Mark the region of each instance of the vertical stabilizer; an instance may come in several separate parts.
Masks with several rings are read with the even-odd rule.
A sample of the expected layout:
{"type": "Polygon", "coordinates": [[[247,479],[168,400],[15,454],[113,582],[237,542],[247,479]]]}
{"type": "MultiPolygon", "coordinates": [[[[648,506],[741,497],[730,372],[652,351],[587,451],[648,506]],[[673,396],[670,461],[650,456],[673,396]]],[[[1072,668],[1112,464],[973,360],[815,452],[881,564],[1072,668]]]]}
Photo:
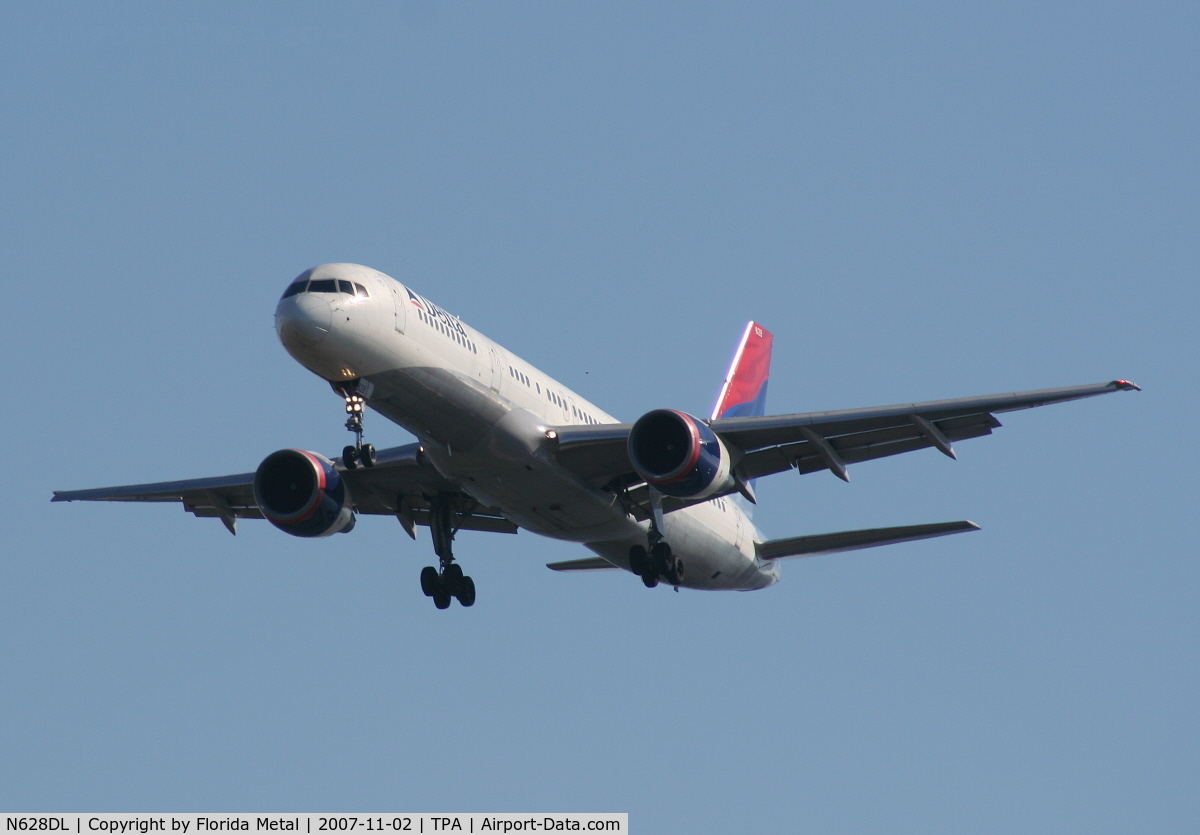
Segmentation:
{"type": "Polygon", "coordinates": [[[752,320],[747,325],[733,358],[712,414],[712,419],[739,416],[765,416],[767,386],[769,375],[773,342],[773,334],[752,320]]]}

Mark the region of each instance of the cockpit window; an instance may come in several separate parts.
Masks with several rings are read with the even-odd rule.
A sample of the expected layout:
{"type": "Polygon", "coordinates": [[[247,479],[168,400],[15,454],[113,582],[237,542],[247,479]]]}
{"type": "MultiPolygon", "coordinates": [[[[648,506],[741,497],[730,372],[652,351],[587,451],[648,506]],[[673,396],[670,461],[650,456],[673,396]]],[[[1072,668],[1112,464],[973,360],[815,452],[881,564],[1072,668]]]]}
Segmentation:
{"type": "Polygon", "coordinates": [[[304,291],[308,283],[308,279],[294,281],[285,291],[282,298],[286,298],[297,294],[304,291]]]}
{"type": "Polygon", "coordinates": [[[282,298],[286,298],[306,291],[324,293],[341,293],[364,298],[370,297],[364,285],[352,281],[337,279],[319,279],[309,280],[307,272],[291,284],[285,291],[282,298]]]}

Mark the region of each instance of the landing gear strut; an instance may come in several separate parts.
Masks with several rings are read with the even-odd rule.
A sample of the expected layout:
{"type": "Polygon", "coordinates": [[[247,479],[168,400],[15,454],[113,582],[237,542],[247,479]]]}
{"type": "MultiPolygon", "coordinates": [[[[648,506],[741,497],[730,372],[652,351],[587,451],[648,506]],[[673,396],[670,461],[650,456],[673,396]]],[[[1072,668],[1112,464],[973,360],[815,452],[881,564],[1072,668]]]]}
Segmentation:
{"type": "Polygon", "coordinates": [[[639,575],[647,588],[655,588],[659,583],[660,579],[664,579],[678,591],[684,572],[683,560],[674,556],[662,533],[663,518],[661,506],[661,496],[651,487],[650,496],[652,509],[648,539],[648,548],[640,545],[631,546],[629,556],[630,568],[634,573],[639,575]]]}
{"type": "Polygon", "coordinates": [[[463,607],[472,606],[476,599],[475,585],[471,577],[465,576],[460,565],[454,562],[452,551],[452,542],[457,529],[454,524],[456,515],[453,496],[440,493],[430,501],[430,526],[435,552],[439,560],[439,568],[428,566],[421,570],[420,580],[423,593],[432,598],[437,609],[446,609],[455,597],[463,607]]]}
{"type": "Polygon", "coordinates": [[[363,444],[363,416],[365,401],[363,397],[345,390],[339,389],[345,400],[345,409],[349,416],[345,424],[346,429],[354,433],[355,437],[355,444],[344,446],[342,460],[347,469],[355,469],[360,462],[364,467],[372,467],[376,462],[376,451],[372,444],[363,444]]]}

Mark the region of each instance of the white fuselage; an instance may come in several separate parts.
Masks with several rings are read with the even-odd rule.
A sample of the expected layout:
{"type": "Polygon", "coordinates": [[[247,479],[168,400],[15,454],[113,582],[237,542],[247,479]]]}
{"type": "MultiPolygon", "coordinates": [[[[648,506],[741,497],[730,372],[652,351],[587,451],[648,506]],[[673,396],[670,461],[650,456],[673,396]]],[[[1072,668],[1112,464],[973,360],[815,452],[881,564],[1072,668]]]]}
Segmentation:
{"type": "MultiPolygon", "coordinates": [[[[580,543],[616,565],[628,568],[630,546],[646,544],[648,523],[636,521],[610,492],[589,484],[556,461],[546,428],[565,425],[619,423],[615,418],[395,280],[375,270],[352,264],[331,264],[313,269],[311,278],[357,283],[368,292],[305,292],[282,298],[276,310],[276,326],[282,343],[298,362],[329,382],[363,379],[367,404],[419,438],[432,465],[475,499],[533,533],[580,543]]],[[[663,532],[675,555],[684,560],[683,586],[704,589],[758,589],[778,579],[776,562],[757,559],[754,546],[757,532],[737,501],[720,497],[666,515],[663,532]]]]}

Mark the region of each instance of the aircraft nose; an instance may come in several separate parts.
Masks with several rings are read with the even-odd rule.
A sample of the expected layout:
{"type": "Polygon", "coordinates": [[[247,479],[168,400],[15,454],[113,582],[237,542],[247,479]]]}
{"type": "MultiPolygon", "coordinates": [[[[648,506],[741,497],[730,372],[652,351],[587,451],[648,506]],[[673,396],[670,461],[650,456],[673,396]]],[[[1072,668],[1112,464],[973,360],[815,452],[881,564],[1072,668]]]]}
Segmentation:
{"type": "Polygon", "coordinates": [[[308,293],[301,293],[281,300],[276,311],[276,327],[278,336],[286,348],[293,349],[309,348],[317,344],[327,336],[331,328],[332,314],[330,303],[318,294],[308,293]]]}

